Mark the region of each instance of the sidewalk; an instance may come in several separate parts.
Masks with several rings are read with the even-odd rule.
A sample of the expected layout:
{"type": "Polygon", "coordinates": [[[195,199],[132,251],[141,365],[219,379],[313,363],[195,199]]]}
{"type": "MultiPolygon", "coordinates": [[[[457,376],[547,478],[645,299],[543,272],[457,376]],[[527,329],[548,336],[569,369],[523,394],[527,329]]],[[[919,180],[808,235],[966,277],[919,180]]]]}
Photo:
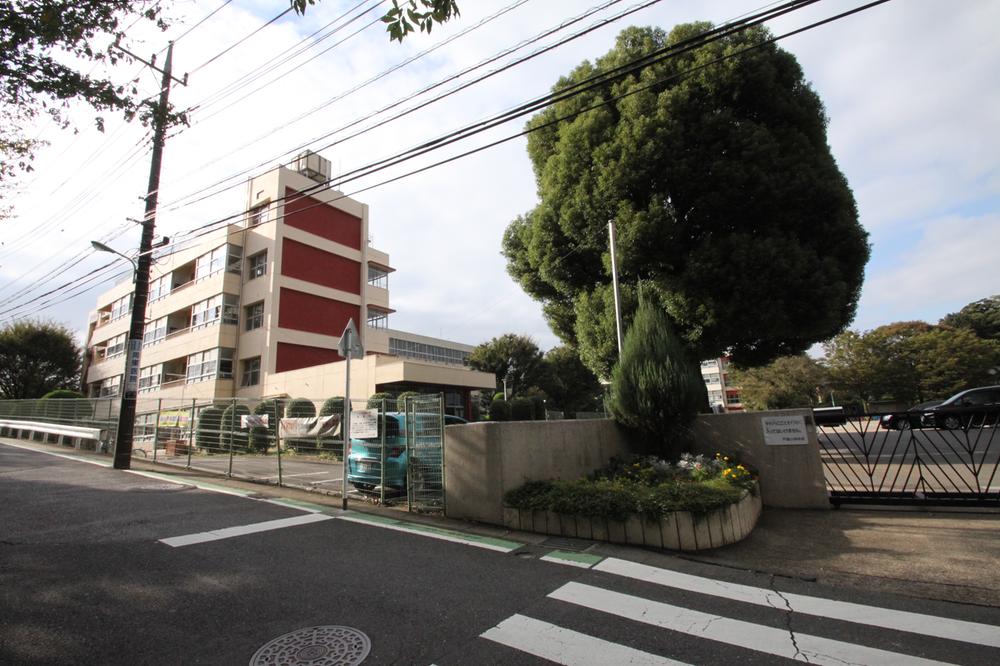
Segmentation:
{"type": "Polygon", "coordinates": [[[722,549],[692,554],[689,559],[739,568],[815,580],[826,585],[856,587],[918,597],[1000,607],[1000,512],[966,513],[939,511],[913,511],[841,508],[827,511],[765,509],[754,532],[744,541],[722,549]]]}

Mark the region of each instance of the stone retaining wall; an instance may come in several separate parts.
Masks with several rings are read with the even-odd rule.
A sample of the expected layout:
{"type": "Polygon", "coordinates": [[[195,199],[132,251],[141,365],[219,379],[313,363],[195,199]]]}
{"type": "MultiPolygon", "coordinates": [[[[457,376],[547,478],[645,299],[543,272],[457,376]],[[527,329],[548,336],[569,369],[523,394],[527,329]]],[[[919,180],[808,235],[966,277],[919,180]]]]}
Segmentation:
{"type": "Polygon", "coordinates": [[[762,509],[761,494],[744,491],[742,498],[728,507],[705,514],[695,514],[683,511],[673,512],[657,520],[650,520],[634,515],[622,521],[558,514],[550,511],[524,510],[504,507],[504,523],[509,529],[616,543],[685,551],[703,550],[732,544],[748,536],[756,524],[762,509]]]}

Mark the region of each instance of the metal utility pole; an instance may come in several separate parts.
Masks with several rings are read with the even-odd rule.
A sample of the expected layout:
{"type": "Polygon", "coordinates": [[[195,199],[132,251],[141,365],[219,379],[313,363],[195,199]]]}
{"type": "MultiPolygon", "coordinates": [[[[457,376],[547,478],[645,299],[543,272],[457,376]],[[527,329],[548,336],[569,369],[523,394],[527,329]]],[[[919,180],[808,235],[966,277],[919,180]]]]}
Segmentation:
{"type": "MultiPolygon", "coordinates": [[[[170,88],[173,41],[169,43],[163,71],[160,96],[153,118],[154,137],[150,170],[137,266],[126,359],[113,465],[114,469],[129,469],[132,451],[140,357],[143,340],[149,285],[149,278],[163,146],[164,142],[170,88]]],[[[186,84],[186,78],[179,83],[186,84]]]]}
{"type": "Polygon", "coordinates": [[[617,343],[619,357],[621,356],[623,340],[620,295],[616,258],[616,240],[615,223],[611,219],[608,224],[609,232],[609,241],[614,295],[617,343]]]}

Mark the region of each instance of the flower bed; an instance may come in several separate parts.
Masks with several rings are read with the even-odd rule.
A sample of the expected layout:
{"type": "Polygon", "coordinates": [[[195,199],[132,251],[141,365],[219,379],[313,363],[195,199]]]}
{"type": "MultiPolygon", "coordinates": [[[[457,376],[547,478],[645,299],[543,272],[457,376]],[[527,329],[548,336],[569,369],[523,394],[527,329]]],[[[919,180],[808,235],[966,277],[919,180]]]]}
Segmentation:
{"type": "Polygon", "coordinates": [[[720,454],[714,460],[686,455],[675,465],[652,458],[615,459],[608,467],[589,478],[570,481],[533,481],[509,492],[505,495],[504,522],[508,528],[549,534],[687,551],[721,547],[743,539],[752,531],[762,510],[755,475],[744,466],[720,454]]]}

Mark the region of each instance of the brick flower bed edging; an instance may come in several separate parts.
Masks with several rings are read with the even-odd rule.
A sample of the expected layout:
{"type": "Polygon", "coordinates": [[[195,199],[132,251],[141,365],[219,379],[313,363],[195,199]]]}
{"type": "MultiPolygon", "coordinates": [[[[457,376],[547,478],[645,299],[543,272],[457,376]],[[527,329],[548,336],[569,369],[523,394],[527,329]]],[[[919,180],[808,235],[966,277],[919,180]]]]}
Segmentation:
{"type": "Polygon", "coordinates": [[[538,533],[684,551],[704,550],[728,545],[744,539],[754,528],[761,512],[762,505],[759,493],[744,491],[740,500],[724,508],[703,514],[696,514],[684,511],[672,512],[659,519],[650,520],[634,514],[624,521],[560,514],[550,511],[526,510],[504,507],[504,523],[507,528],[538,533]]]}

